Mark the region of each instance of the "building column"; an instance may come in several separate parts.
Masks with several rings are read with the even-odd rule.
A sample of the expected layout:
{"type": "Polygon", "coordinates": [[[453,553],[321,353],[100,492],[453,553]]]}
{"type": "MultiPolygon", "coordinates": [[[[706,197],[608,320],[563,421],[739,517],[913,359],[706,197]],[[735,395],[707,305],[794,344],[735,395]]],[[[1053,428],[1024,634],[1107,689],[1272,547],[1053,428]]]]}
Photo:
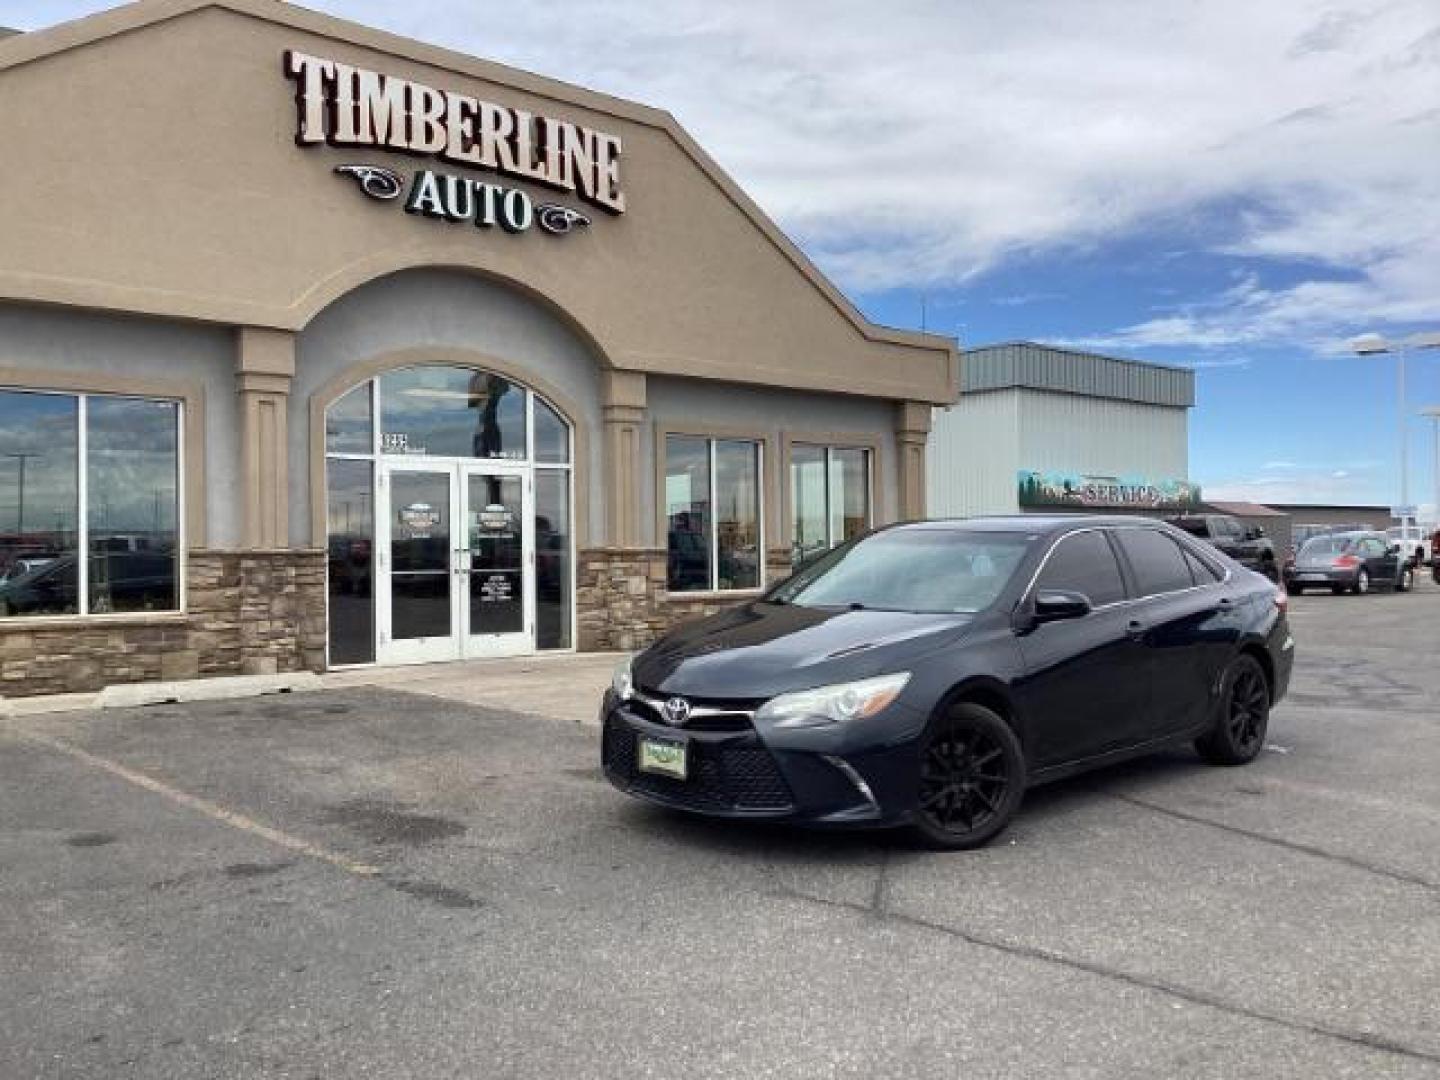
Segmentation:
{"type": "Polygon", "coordinates": [[[242,524],[241,535],[244,547],[251,549],[276,549],[289,547],[288,516],[288,402],[295,369],[295,334],[263,328],[241,327],[237,331],[236,382],[240,416],[242,524]]]}
{"type": "Polygon", "coordinates": [[[650,523],[641,521],[644,422],[646,417],[647,389],[646,376],[642,373],[609,370],[603,374],[604,462],[604,496],[606,500],[606,545],[613,548],[633,548],[645,546],[650,533],[650,523]]]}
{"type": "Polygon", "coordinates": [[[914,520],[926,517],[926,444],[931,426],[932,405],[924,402],[906,401],[897,404],[896,441],[898,457],[898,514],[900,520],[914,520]]]}

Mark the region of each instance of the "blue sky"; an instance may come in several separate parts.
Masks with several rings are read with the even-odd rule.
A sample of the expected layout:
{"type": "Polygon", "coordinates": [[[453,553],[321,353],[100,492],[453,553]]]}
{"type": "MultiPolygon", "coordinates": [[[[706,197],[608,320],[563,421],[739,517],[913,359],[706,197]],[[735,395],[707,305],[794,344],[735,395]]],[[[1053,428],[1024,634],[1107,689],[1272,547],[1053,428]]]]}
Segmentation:
{"type": "MultiPolygon", "coordinates": [[[[1199,402],[1191,417],[1191,473],[1213,497],[1390,503],[1399,499],[1395,360],[1347,356],[1344,342],[1366,331],[1397,338],[1440,328],[1440,9],[1433,0],[1208,0],[1204,4],[1050,0],[862,0],[539,0],[523,5],[482,0],[314,0],[310,7],[668,109],[874,320],[956,334],[966,345],[1026,337],[1195,367],[1199,402]]],[[[92,0],[10,0],[0,21],[31,30],[109,6],[92,0]]],[[[1431,503],[1435,475],[1429,421],[1410,415],[1411,502],[1431,503]]],[[[1440,350],[1410,355],[1410,413],[1440,402],[1440,350]]]]}

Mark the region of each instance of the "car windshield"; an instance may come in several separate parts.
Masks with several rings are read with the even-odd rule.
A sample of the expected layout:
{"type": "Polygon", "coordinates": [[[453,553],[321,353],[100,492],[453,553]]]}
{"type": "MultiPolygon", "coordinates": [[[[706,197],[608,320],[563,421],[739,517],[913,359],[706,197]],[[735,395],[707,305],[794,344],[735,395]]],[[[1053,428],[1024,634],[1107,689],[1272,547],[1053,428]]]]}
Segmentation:
{"type": "Polygon", "coordinates": [[[909,528],[879,532],[840,547],[797,573],[766,596],[772,602],[819,608],[844,607],[922,613],[973,613],[990,605],[1005,587],[1035,536],[1027,534],[971,531],[949,528],[909,528]]]}

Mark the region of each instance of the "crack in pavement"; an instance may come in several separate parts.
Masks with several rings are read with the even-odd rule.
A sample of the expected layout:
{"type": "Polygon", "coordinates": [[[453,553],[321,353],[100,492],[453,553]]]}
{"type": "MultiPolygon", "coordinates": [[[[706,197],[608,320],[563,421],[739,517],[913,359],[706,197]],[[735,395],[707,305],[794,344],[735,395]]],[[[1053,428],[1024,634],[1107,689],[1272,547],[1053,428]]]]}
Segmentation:
{"type": "Polygon", "coordinates": [[[1440,884],[1419,876],[1369,863],[1359,859],[1307,844],[1251,830],[1150,802],[1132,795],[1096,789],[1096,793],[1182,821],[1207,827],[1352,868],[1374,875],[1421,888],[1431,892],[1440,891],[1440,884]]]}
{"type": "Polygon", "coordinates": [[[983,949],[1095,976],[1243,1018],[1271,1024],[1303,1034],[1331,1039],[1355,1046],[1440,1066],[1440,1054],[1408,1045],[1370,1031],[1352,1031],[1319,1022],[1268,1012],[1232,1002],[1212,993],[1113,968],[1035,945],[1028,945],[984,935],[888,908],[877,911],[871,904],[862,904],[816,896],[777,882],[781,897],[860,915],[867,918],[940,934],[983,949]]]}

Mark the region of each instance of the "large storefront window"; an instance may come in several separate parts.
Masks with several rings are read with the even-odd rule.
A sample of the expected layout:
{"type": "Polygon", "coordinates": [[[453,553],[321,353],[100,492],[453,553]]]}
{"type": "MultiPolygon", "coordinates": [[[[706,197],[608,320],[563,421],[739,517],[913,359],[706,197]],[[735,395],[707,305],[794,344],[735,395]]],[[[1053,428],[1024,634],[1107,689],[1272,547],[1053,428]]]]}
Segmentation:
{"type": "Polygon", "coordinates": [[[865,531],[871,524],[870,478],[870,451],[864,448],[819,446],[796,443],[791,452],[792,561],[796,565],[865,531]]]}
{"type": "Polygon", "coordinates": [[[758,442],[671,435],[665,439],[665,507],[667,538],[667,588],[671,591],[703,591],[759,588],[761,581],[762,543],[760,488],[761,452],[758,442]]]}
{"type": "Polygon", "coordinates": [[[574,589],[571,427],[549,403],[525,387],[491,372],[443,366],[420,366],[390,372],[356,386],[329,405],[325,418],[329,567],[330,663],[343,664],[452,658],[523,647],[544,651],[573,647],[574,589]]]}
{"type": "Polygon", "coordinates": [[[174,402],[134,398],[0,390],[0,617],[178,610],[180,597],[179,450],[180,405],[174,402]]]}

